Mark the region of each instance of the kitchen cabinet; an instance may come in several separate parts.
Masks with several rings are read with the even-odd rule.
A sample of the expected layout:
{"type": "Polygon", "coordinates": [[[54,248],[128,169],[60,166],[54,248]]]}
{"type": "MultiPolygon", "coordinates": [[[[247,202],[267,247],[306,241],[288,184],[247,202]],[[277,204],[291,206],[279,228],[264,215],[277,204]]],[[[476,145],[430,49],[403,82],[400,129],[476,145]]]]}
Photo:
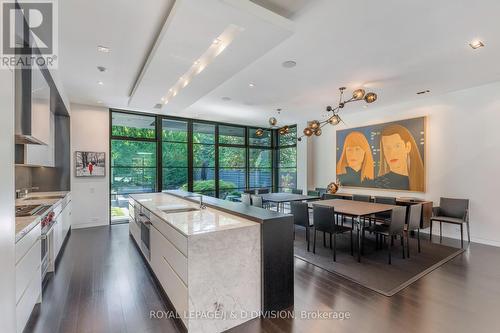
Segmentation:
{"type": "Polygon", "coordinates": [[[61,249],[71,224],[71,201],[67,201],[62,203],[60,208],[53,210],[57,213],[55,218],[56,220],[53,227],[54,247],[54,258],[57,258],[61,249]]]}
{"type": "Polygon", "coordinates": [[[47,112],[49,113],[42,116],[47,117],[48,121],[46,122],[48,127],[46,131],[47,131],[47,138],[46,145],[42,145],[26,144],[24,154],[24,164],[31,165],[49,167],[54,167],[55,165],[55,115],[51,112],[47,112]]]}
{"type": "Polygon", "coordinates": [[[15,245],[16,259],[15,273],[16,275],[16,318],[17,332],[22,332],[27,322],[36,303],[41,301],[42,284],[41,277],[41,240],[40,242],[41,230],[39,223],[15,245]]]}

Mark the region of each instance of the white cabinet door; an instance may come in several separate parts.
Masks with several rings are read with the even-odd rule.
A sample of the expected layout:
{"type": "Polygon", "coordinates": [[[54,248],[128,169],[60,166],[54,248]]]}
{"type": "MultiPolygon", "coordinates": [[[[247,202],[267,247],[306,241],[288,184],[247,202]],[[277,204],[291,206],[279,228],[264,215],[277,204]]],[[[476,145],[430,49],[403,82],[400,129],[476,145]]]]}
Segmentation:
{"type": "Polygon", "coordinates": [[[58,255],[63,241],[62,228],[63,221],[62,216],[62,212],[57,219],[53,227],[54,247],[54,260],[58,255]]]}
{"type": "Polygon", "coordinates": [[[62,241],[63,243],[69,231],[71,224],[71,201],[67,203],[67,204],[61,213],[62,217],[62,241]]]}

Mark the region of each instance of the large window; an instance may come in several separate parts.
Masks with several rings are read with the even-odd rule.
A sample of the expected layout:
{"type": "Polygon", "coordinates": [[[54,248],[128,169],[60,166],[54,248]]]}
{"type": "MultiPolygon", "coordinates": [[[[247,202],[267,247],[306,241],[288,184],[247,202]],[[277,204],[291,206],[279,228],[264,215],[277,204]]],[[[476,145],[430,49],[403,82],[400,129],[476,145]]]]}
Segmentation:
{"type": "Polygon", "coordinates": [[[112,223],[128,220],[128,194],[180,189],[231,200],[245,190],[263,188],[276,191],[286,191],[296,187],[296,127],[292,126],[289,134],[281,136],[274,130],[266,129],[260,137],[256,135],[257,128],[174,117],[144,114],[122,111],[111,111],[110,139],[111,157],[110,162],[111,184],[111,211],[112,223]]]}
{"type": "Polygon", "coordinates": [[[242,127],[219,125],[219,148],[218,152],[219,172],[219,197],[225,199],[229,199],[233,196],[239,196],[246,188],[247,163],[246,148],[246,129],[242,127]]]}
{"type": "Polygon", "coordinates": [[[272,130],[264,130],[264,134],[260,136],[255,135],[257,129],[251,128],[249,132],[249,189],[265,188],[270,190],[272,190],[273,182],[273,161],[272,138],[272,130]]]}
{"type": "Polygon", "coordinates": [[[193,192],[211,196],[216,196],[215,179],[215,125],[206,123],[193,123],[193,192]]]}
{"type": "Polygon", "coordinates": [[[289,191],[297,187],[297,153],[296,140],[297,130],[295,125],[294,127],[290,127],[290,130],[288,134],[278,136],[277,156],[278,182],[278,189],[280,192],[289,191]]]}
{"type": "Polygon", "coordinates": [[[162,122],[162,190],[184,189],[187,190],[188,182],[188,125],[187,121],[163,119],[162,122]]]}
{"type": "Polygon", "coordinates": [[[157,178],[156,125],[154,116],[148,116],[120,113],[112,113],[111,124],[111,193],[111,222],[116,223],[128,220],[128,195],[133,193],[152,192],[157,191],[157,178]]]}

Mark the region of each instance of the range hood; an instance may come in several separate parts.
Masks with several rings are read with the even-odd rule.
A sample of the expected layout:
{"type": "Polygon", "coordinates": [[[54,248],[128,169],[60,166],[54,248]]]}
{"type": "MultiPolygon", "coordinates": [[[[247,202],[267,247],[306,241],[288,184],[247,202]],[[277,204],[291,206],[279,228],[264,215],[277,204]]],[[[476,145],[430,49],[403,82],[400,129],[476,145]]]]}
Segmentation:
{"type": "Polygon", "coordinates": [[[50,89],[40,69],[34,68],[32,69],[19,69],[15,70],[15,100],[16,104],[15,109],[15,140],[16,144],[25,144],[48,145],[50,137],[50,89]]]}

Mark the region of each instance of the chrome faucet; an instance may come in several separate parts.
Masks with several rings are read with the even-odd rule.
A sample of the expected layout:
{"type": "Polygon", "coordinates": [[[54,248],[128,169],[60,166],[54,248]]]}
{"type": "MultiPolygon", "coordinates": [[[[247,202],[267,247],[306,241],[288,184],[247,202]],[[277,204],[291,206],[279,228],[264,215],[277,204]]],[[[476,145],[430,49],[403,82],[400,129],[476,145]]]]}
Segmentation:
{"type": "Polygon", "coordinates": [[[195,197],[199,198],[200,205],[200,209],[205,209],[206,207],[203,202],[203,195],[199,194],[191,194],[185,197],[186,198],[197,198],[195,197]]]}
{"type": "Polygon", "coordinates": [[[16,192],[16,199],[26,198],[30,191],[33,190],[37,190],[40,188],[36,187],[27,187],[29,188],[25,188],[17,189],[16,192]]]}

